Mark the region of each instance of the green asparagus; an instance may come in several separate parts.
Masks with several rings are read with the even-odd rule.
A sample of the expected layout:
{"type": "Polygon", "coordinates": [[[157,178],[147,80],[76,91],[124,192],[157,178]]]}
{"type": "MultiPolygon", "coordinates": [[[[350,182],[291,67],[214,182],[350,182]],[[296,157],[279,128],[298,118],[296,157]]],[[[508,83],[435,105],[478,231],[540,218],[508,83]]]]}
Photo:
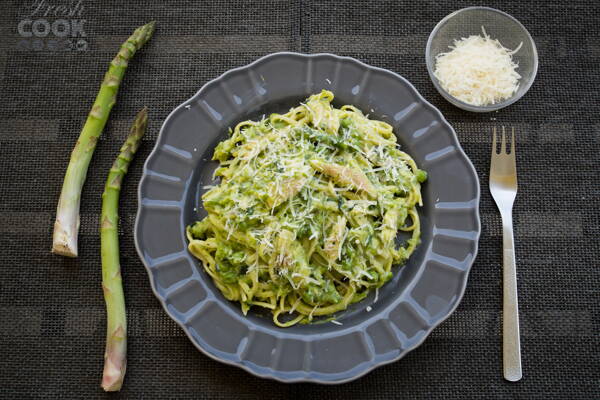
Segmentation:
{"type": "Polygon", "coordinates": [[[74,148],[65,175],[61,193],[57,208],[57,213],[54,227],[52,252],[58,254],[71,257],[77,257],[77,240],[80,221],[79,214],[81,191],[86,178],[87,170],[99,137],[103,130],[111,110],[115,103],[118,89],[129,62],[133,56],[150,38],[154,31],[155,21],[136,29],[126,42],[122,44],[120,50],[111,63],[102,83],[94,103],[74,148]]]}
{"type": "Polygon", "coordinates": [[[126,368],[127,329],[125,305],[119,257],[118,226],[118,204],[122,181],[127,171],[129,164],[138,148],[147,126],[147,111],[145,107],[138,114],[133,124],[129,135],[122,147],[109,173],[102,198],[102,210],[100,220],[101,254],[102,264],[102,282],[107,312],[107,332],[104,369],[103,373],[102,386],[105,391],[119,391],[122,385],[126,368]]]}

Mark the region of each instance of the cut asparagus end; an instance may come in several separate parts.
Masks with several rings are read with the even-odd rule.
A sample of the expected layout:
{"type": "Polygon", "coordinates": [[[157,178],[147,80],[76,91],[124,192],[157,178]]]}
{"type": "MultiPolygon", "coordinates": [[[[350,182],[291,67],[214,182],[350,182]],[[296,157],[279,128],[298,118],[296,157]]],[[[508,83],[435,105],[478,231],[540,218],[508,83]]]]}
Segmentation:
{"type": "Polygon", "coordinates": [[[105,364],[103,377],[102,382],[102,387],[106,392],[119,391],[121,388],[123,383],[125,372],[125,367],[121,368],[117,366],[112,364],[108,360],[105,364]]]}
{"type": "Polygon", "coordinates": [[[78,250],[77,241],[77,233],[79,229],[80,222],[79,211],[79,194],[74,193],[67,191],[65,196],[75,199],[69,204],[64,204],[62,194],[57,209],[57,213],[56,220],[54,225],[52,253],[69,257],[77,257],[78,250]]]}
{"type": "Polygon", "coordinates": [[[121,388],[123,383],[126,370],[126,330],[120,325],[115,332],[108,337],[107,347],[105,355],[105,362],[101,386],[106,391],[119,391],[121,388]]]}
{"type": "MultiPolygon", "coordinates": [[[[77,235],[70,234],[68,230],[62,225],[58,218],[57,219],[54,225],[53,242],[52,253],[68,257],[77,257],[77,235]]],[[[71,228],[71,232],[73,231],[71,228]]]]}

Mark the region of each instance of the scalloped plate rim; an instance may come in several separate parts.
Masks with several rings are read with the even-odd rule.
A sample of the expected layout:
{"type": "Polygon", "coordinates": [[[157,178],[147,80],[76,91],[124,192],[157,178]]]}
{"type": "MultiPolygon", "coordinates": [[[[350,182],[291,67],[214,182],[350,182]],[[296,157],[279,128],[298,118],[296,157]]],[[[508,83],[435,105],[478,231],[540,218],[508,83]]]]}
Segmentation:
{"type": "Polygon", "coordinates": [[[358,379],[379,367],[390,364],[399,360],[418,347],[428,338],[432,331],[453,314],[463,298],[471,269],[477,257],[481,232],[481,225],[479,209],[481,191],[477,172],[472,162],[462,148],[454,129],[439,110],[422,96],[411,82],[397,73],[383,68],[372,66],[352,57],[346,56],[340,56],[330,53],[314,53],[310,54],[295,52],[284,51],[265,55],[248,64],[230,69],[213,79],[208,81],[192,96],[181,103],[170,112],[163,122],[153,148],[144,163],[141,177],[138,185],[137,196],[138,204],[134,227],[134,241],[136,250],[148,275],[152,291],[166,313],[183,331],[195,347],[213,360],[240,368],[257,377],[273,380],[284,383],[293,383],[306,382],[332,385],[345,383],[358,379]],[[319,57],[331,57],[338,61],[347,61],[359,64],[361,67],[390,75],[406,84],[421,103],[435,113],[441,124],[448,128],[452,134],[451,139],[456,147],[458,156],[465,161],[474,178],[476,190],[474,199],[477,206],[473,208],[476,222],[473,252],[473,256],[464,271],[464,277],[456,297],[451,306],[443,316],[432,318],[433,321],[419,340],[412,342],[407,348],[398,348],[399,354],[389,359],[376,361],[376,355],[371,360],[360,363],[348,370],[341,372],[328,374],[319,372],[319,375],[332,376],[347,375],[350,371],[359,370],[361,371],[341,379],[331,380],[312,378],[309,372],[285,372],[262,366],[253,367],[243,360],[235,361],[224,359],[210,352],[199,344],[187,327],[174,316],[156,288],[156,283],[152,275],[151,267],[147,264],[138,237],[138,231],[142,207],[142,184],[146,178],[148,170],[148,164],[157,152],[166,127],[173,116],[188,104],[200,97],[206,88],[222,80],[231,74],[250,69],[254,66],[266,60],[281,56],[292,56],[313,59],[319,57]],[[304,376],[292,377],[279,376],[284,374],[304,376]],[[272,371],[261,373],[256,369],[272,371]]]}

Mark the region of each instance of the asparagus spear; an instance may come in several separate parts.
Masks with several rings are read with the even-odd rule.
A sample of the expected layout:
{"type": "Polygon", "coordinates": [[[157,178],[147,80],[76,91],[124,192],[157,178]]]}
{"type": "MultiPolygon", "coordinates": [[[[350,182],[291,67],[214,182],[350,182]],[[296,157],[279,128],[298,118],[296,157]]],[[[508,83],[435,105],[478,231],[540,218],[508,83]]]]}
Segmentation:
{"type": "Polygon", "coordinates": [[[73,150],[65,175],[61,193],[57,208],[57,213],[54,227],[52,252],[58,254],[71,257],[77,257],[77,239],[80,221],[79,214],[81,191],[86,178],[87,170],[99,137],[101,134],[109,116],[111,110],[116,101],[116,96],[121,82],[129,62],[133,56],[150,38],[154,31],[155,21],[136,29],[126,42],[122,44],[119,52],[112,61],[101,85],[95,101],[73,150]]]}
{"type": "Polygon", "coordinates": [[[126,368],[126,332],[127,328],[124,296],[120,268],[118,234],[118,202],[122,181],[127,171],[129,164],[138,148],[147,126],[147,109],[143,108],[138,114],[133,124],[129,135],[122,147],[119,155],[110,170],[102,197],[102,210],[100,220],[101,254],[102,264],[102,282],[107,312],[107,334],[105,354],[105,362],[102,382],[102,386],[105,391],[119,391],[122,385],[126,368]]]}

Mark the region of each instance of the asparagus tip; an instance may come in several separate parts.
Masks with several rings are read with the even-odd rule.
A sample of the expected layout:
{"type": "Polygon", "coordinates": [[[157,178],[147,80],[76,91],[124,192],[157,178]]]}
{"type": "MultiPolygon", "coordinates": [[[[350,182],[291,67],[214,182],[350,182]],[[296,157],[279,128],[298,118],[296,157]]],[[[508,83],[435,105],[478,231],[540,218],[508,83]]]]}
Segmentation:
{"type": "Polygon", "coordinates": [[[144,41],[148,40],[153,34],[155,30],[156,25],[156,21],[152,21],[144,25],[139,28],[144,33],[145,39],[144,41]]]}

